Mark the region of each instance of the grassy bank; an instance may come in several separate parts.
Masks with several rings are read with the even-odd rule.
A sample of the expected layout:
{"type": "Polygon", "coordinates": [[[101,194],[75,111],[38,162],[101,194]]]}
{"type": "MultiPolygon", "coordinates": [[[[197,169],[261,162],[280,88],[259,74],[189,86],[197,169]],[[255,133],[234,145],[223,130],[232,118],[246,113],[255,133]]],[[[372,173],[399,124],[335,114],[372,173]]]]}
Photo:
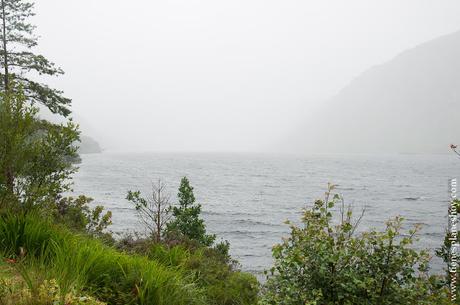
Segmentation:
{"type": "MultiPolygon", "coordinates": [[[[74,233],[62,226],[56,225],[33,214],[27,215],[5,215],[0,218],[0,247],[5,273],[0,274],[4,278],[15,278],[16,286],[11,290],[23,289],[17,282],[23,282],[30,293],[38,297],[39,289],[44,283],[55,282],[62,300],[68,294],[82,296],[86,295],[110,304],[157,304],[161,305],[202,304],[251,304],[255,300],[242,300],[237,296],[246,294],[238,289],[253,289],[256,287],[241,287],[238,273],[229,274],[235,283],[225,283],[226,279],[217,280],[216,276],[212,277],[219,285],[210,281],[204,286],[201,278],[191,271],[190,260],[197,260],[199,255],[189,255],[185,250],[176,255],[177,259],[164,259],[175,256],[165,249],[160,259],[158,248],[149,255],[126,254],[104,244],[98,240],[74,233]],[[215,290],[229,291],[229,288],[235,290],[231,295],[224,296],[215,290]],[[215,300],[216,297],[228,298],[226,300],[215,300]]],[[[12,291],[8,297],[8,291],[3,291],[3,299],[11,298],[12,291]]]]}

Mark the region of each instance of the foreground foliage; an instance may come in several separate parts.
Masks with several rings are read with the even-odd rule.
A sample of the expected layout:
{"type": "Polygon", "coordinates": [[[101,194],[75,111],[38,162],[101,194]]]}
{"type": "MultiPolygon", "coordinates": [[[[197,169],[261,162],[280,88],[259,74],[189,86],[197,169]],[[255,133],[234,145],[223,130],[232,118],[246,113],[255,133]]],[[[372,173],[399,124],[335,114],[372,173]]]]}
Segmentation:
{"type": "Polygon", "coordinates": [[[64,192],[70,190],[70,177],[77,169],[71,165],[72,158],[76,157],[76,147],[72,144],[78,140],[79,134],[76,125],[70,121],[66,124],[54,124],[38,119],[38,108],[30,105],[24,93],[20,91],[14,94],[6,93],[0,93],[0,137],[1,141],[0,150],[0,208],[16,210],[29,210],[37,206],[43,208],[52,203],[64,192]]]}
{"type": "Polygon", "coordinates": [[[45,280],[35,289],[28,287],[25,281],[17,277],[12,277],[8,278],[0,278],[0,305],[53,305],[57,304],[74,305],[105,305],[107,304],[97,300],[90,296],[79,295],[72,292],[63,295],[59,286],[55,280],[45,280]]]}
{"type": "Polygon", "coordinates": [[[27,290],[38,291],[41,284],[52,281],[56,282],[56,293],[62,299],[69,295],[90,296],[102,302],[119,305],[134,304],[184,305],[203,304],[238,305],[255,304],[257,300],[257,281],[253,276],[232,269],[217,250],[203,248],[191,251],[180,246],[169,248],[163,245],[150,245],[146,253],[123,253],[105,245],[99,240],[76,234],[61,226],[30,213],[25,215],[4,214],[0,219],[0,253],[30,286],[27,290]]]}
{"type": "Polygon", "coordinates": [[[165,185],[160,181],[153,185],[151,195],[147,198],[142,197],[139,191],[128,191],[127,200],[134,204],[140,222],[146,229],[148,237],[134,236],[127,236],[117,243],[117,247],[125,252],[144,255],[156,260],[171,268],[181,270],[190,277],[203,292],[206,299],[206,304],[213,305],[248,305],[257,303],[258,295],[258,282],[254,276],[240,271],[237,263],[229,256],[229,243],[224,241],[214,245],[215,235],[207,235],[204,220],[200,218],[201,210],[201,205],[195,203],[193,188],[185,176],[181,181],[178,194],[179,205],[175,206],[170,205],[169,196],[165,191],[165,185]]]}
{"type": "Polygon", "coordinates": [[[112,215],[111,211],[104,212],[104,207],[99,205],[98,205],[91,209],[90,204],[94,199],[81,195],[76,198],[70,197],[61,198],[51,205],[49,209],[53,212],[51,216],[54,222],[62,224],[71,229],[77,232],[83,232],[93,237],[97,237],[108,242],[113,242],[113,239],[110,233],[106,230],[112,223],[112,215]]]}
{"type": "Polygon", "coordinates": [[[258,297],[258,283],[256,278],[252,275],[239,270],[236,262],[229,261],[229,257],[226,251],[222,251],[216,247],[211,248],[207,247],[186,247],[183,245],[170,246],[159,244],[153,244],[147,251],[148,257],[155,259],[170,267],[179,268],[189,275],[197,285],[202,289],[206,296],[207,304],[211,305],[256,304],[258,297]]]}
{"type": "Polygon", "coordinates": [[[413,244],[418,228],[411,230],[406,234],[401,231],[402,217],[388,221],[384,231],[373,230],[359,234],[356,232],[360,218],[353,220],[351,208],[346,209],[339,196],[332,194],[333,186],[330,186],[325,199],[316,201],[313,207],[304,211],[301,226],[291,225],[291,235],[281,244],[274,247],[273,252],[275,263],[268,277],[261,304],[291,305],[320,304],[328,305],[377,304],[381,305],[408,304],[448,304],[448,292],[440,277],[428,275],[429,254],[425,251],[414,250],[413,244]],[[338,210],[333,208],[340,202],[342,203],[338,210]]]}
{"type": "Polygon", "coordinates": [[[61,226],[54,225],[32,214],[22,216],[14,215],[3,215],[0,220],[0,247],[4,257],[15,260],[18,269],[24,278],[34,282],[34,277],[50,280],[54,279],[59,287],[62,298],[70,292],[83,292],[109,304],[201,304],[205,303],[203,295],[193,282],[179,270],[166,267],[157,261],[143,256],[123,254],[102,244],[100,241],[86,237],[75,235],[61,226]]]}

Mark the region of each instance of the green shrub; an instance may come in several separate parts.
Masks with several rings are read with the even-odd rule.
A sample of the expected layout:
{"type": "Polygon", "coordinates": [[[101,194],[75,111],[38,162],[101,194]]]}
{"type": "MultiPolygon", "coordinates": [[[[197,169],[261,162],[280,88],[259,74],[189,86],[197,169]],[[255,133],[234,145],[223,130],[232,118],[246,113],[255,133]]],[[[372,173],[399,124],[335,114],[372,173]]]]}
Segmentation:
{"type": "Polygon", "coordinates": [[[147,255],[150,251],[151,247],[155,244],[155,241],[148,237],[142,235],[137,232],[133,233],[126,233],[121,236],[121,239],[117,240],[114,245],[116,249],[122,252],[130,254],[138,254],[147,255]]]}
{"type": "Polygon", "coordinates": [[[316,201],[313,208],[303,211],[302,226],[291,225],[291,235],[281,244],[274,247],[273,252],[275,263],[268,277],[260,304],[293,305],[318,304],[329,305],[365,305],[447,304],[447,291],[438,277],[428,275],[429,256],[427,252],[414,250],[413,243],[418,229],[410,230],[408,235],[401,231],[402,218],[397,218],[388,222],[385,231],[370,231],[358,235],[356,231],[360,218],[353,220],[351,209],[346,209],[339,196],[332,194],[333,186],[330,186],[325,199],[316,201]],[[337,212],[334,207],[338,202],[342,203],[337,212]],[[333,216],[334,211],[338,213],[335,222],[333,216]]]}
{"type": "Polygon", "coordinates": [[[108,226],[112,225],[112,214],[110,210],[103,214],[104,208],[98,205],[91,209],[89,205],[94,199],[84,196],[78,196],[77,198],[69,197],[61,198],[54,204],[48,206],[53,212],[53,220],[58,223],[64,224],[69,228],[78,232],[84,232],[94,237],[97,237],[110,243],[114,242],[110,234],[106,231],[108,226]]]}

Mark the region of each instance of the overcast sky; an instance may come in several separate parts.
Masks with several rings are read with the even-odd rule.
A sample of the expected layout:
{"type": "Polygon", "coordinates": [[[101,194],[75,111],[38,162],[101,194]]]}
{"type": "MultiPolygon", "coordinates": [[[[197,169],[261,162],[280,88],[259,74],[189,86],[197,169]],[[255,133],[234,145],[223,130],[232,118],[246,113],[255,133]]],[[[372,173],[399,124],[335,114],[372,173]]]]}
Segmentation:
{"type": "Polygon", "coordinates": [[[439,36],[460,30],[460,0],[332,0],[324,1],[292,0],[170,1],[132,0],[128,1],[106,0],[37,0],[35,21],[40,37],[40,51],[63,68],[67,75],[49,81],[73,99],[73,109],[85,129],[109,150],[151,151],[263,151],[276,149],[277,140],[302,124],[302,120],[322,101],[333,95],[359,74],[374,65],[383,63],[406,49],[439,36]]]}

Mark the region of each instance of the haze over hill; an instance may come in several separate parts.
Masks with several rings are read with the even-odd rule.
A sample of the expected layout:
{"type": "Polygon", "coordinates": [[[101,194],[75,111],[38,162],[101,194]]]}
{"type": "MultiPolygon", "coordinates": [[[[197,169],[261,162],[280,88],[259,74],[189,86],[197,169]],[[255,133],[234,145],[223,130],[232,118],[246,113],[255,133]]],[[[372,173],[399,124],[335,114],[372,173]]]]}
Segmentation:
{"type": "Polygon", "coordinates": [[[66,73],[63,77],[49,79],[48,85],[61,89],[73,100],[72,111],[85,119],[93,127],[91,132],[83,130],[84,134],[94,137],[107,151],[220,152],[263,152],[284,149],[278,142],[304,121],[306,116],[323,101],[335,94],[355,77],[373,65],[387,61],[402,51],[423,42],[460,29],[460,1],[456,0],[391,0],[269,1],[265,0],[243,1],[184,0],[166,1],[133,0],[129,2],[105,0],[76,2],[68,1],[40,0],[37,4],[37,15],[34,19],[40,38],[39,51],[58,64],[66,73]]]}
{"type": "Polygon", "coordinates": [[[345,152],[372,153],[377,152],[400,153],[430,153],[447,152],[449,143],[458,143],[460,139],[459,125],[460,103],[460,31],[422,44],[402,53],[387,63],[373,67],[355,79],[336,96],[323,104],[320,109],[312,113],[304,127],[290,136],[289,143],[282,145],[294,151],[321,152],[345,152]]]}

